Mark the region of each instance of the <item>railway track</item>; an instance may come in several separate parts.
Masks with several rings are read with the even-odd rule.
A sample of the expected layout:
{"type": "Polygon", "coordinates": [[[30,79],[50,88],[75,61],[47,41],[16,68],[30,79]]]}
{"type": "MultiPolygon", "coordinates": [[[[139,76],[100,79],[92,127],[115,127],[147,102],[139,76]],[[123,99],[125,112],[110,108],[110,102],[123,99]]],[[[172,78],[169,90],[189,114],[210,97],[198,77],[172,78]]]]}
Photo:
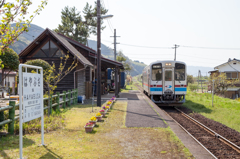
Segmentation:
{"type": "MultiPolygon", "coordinates": [[[[192,137],[203,147],[215,158],[233,158],[240,159],[240,146],[230,141],[222,136],[218,133],[212,130],[198,121],[183,112],[177,108],[173,107],[161,107],[162,110],[170,116],[177,123],[192,137]]],[[[142,92],[142,89],[139,85],[138,87],[142,92]]]]}
{"type": "Polygon", "coordinates": [[[191,134],[192,137],[202,146],[215,158],[233,158],[240,159],[240,147],[223,137],[209,128],[194,119],[176,108],[172,107],[170,108],[162,108],[165,112],[173,118],[187,133],[191,134]]]}

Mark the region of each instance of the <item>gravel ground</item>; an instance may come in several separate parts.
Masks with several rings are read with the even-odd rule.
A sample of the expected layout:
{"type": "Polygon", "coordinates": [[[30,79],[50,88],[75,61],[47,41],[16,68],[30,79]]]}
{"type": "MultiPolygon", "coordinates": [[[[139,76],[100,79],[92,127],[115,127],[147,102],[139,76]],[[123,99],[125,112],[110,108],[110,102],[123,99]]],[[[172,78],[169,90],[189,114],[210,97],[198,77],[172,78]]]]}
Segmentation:
{"type": "MultiPolygon", "coordinates": [[[[212,135],[206,132],[206,131],[187,119],[178,112],[175,110],[171,108],[165,108],[165,109],[169,114],[171,116],[180,124],[190,133],[199,141],[211,152],[218,158],[240,158],[240,154],[231,148],[227,145],[226,145],[212,135]]],[[[204,118],[205,122],[209,122],[212,120],[204,118]]],[[[219,135],[222,129],[219,129],[215,131],[219,133],[219,135]]],[[[229,132],[224,132],[227,133],[229,132]]]]}
{"type": "Polygon", "coordinates": [[[189,115],[195,119],[211,129],[222,136],[229,140],[235,144],[239,146],[240,146],[240,133],[237,131],[228,127],[227,126],[220,123],[207,118],[200,114],[196,113],[192,113],[192,111],[191,110],[187,108],[182,106],[182,107],[177,108],[179,109],[185,113],[189,115]]]}

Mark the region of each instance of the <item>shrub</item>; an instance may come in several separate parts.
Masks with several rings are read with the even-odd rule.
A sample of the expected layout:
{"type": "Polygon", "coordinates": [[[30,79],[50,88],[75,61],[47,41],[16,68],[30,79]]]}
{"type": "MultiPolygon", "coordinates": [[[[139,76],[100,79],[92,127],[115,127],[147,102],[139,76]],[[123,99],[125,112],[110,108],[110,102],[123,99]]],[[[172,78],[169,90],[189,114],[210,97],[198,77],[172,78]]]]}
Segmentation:
{"type": "MultiPolygon", "coordinates": [[[[65,118],[66,118],[64,114],[62,113],[53,111],[52,115],[50,116],[45,115],[44,118],[44,131],[48,132],[56,130],[65,126],[65,118]]],[[[41,118],[37,118],[37,119],[32,120],[26,123],[23,123],[23,133],[25,134],[40,133],[41,131],[41,118]]],[[[19,132],[19,120],[17,120],[16,122],[15,120],[14,128],[15,134],[18,134],[19,132]]]]}
{"type": "Polygon", "coordinates": [[[13,50],[9,48],[8,48],[3,52],[5,53],[0,55],[0,59],[2,60],[2,64],[4,65],[4,69],[17,70],[18,68],[19,62],[19,58],[17,53],[13,50]]]}
{"type": "Polygon", "coordinates": [[[189,84],[189,89],[192,91],[194,91],[198,89],[198,85],[194,84],[189,84]]]}
{"type": "Polygon", "coordinates": [[[30,60],[26,62],[25,63],[25,64],[37,66],[42,67],[44,71],[46,71],[50,69],[51,67],[51,65],[47,62],[41,59],[38,59],[34,60],[30,60]]]}

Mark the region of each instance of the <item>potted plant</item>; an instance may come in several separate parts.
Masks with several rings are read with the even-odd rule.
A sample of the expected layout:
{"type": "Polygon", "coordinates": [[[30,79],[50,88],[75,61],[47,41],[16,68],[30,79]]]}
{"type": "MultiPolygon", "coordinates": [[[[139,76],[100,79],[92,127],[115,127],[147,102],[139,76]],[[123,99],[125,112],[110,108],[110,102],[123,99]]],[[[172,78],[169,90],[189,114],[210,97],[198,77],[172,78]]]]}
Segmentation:
{"type": "Polygon", "coordinates": [[[100,121],[101,121],[102,117],[101,113],[99,111],[96,115],[97,120],[100,121]]]}
{"type": "Polygon", "coordinates": [[[102,107],[105,112],[106,114],[108,110],[106,107],[106,106],[104,106],[102,107]]]}
{"type": "Polygon", "coordinates": [[[110,104],[107,104],[105,105],[109,107],[110,110],[111,105],[110,104]]]}
{"type": "Polygon", "coordinates": [[[109,106],[105,106],[106,109],[109,110],[110,110],[110,107],[109,106]]]}
{"type": "Polygon", "coordinates": [[[92,123],[95,127],[97,120],[97,119],[94,115],[92,118],[91,116],[89,123],[92,123]]]}
{"type": "Polygon", "coordinates": [[[108,100],[107,105],[111,106],[112,102],[110,100],[109,102],[108,100]]]}
{"type": "Polygon", "coordinates": [[[99,111],[103,117],[105,117],[105,113],[106,115],[105,110],[104,111],[103,109],[99,111]]]}
{"type": "Polygon", "coordinates": [[[84,125],[85,131],[86,133],[91,132],[92,132],[94,125],[91,123],[86,123],[85,127],[84,125]]]}

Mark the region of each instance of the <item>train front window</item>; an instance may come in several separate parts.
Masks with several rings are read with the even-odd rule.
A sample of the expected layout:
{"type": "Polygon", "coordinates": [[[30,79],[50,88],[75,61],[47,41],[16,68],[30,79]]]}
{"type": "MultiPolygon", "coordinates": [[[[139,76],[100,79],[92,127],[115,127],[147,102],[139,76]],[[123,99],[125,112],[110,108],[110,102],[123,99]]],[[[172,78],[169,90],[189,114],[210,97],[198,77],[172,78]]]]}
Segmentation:
{"type": "Polygon", "coordinates": [[[162,64],[154,64],[156,65],[152,65],[152,80],[155,81],[161,81],[162,79],[162,64]]]}
{"type": "Polygon", "coordinates": [[[172,71],[170,70],[166,70],[165,73],[165,81],[172,81],[172,71]]]}
{"type": "Polygon", "coordinates": [[[176,63],[175,66],[175,80],[180,81],[184,81],[185,79],[185,65],[184,64],[176,63]]]}

